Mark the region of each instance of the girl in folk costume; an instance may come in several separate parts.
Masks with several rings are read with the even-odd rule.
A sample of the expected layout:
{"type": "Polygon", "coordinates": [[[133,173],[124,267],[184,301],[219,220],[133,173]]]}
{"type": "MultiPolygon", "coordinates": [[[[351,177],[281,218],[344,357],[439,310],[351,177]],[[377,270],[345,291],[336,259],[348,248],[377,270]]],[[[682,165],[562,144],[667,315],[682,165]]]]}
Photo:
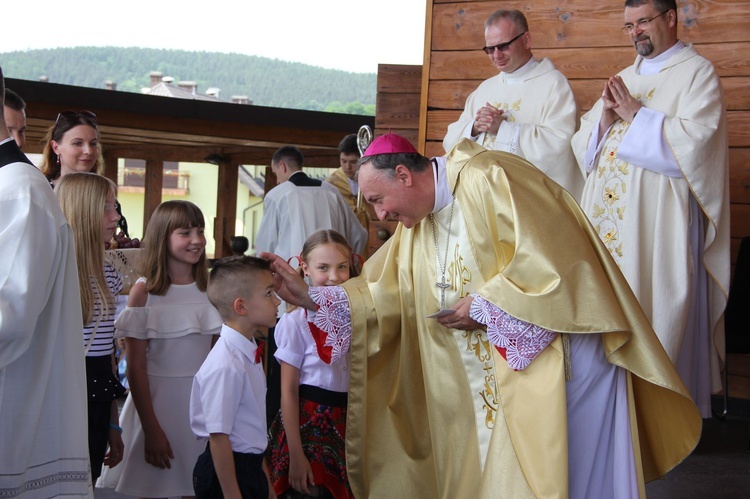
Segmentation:
{"type": "MultiPolygon", "coordinates": [[[[306,309],[296,308],[283,315],[275,329],[277,348],[275,356],[281,363],[281,409],[269,430],[268,470],[275,491],[279,496],[290,488],[295,490],[299,498],[301,494],[321,497],[353,497],[348,482],[345,457],[345,431],[349,362],[348,351],[342,354],[340,349],[326,343],[326,335],[309,321],[306,309]]],[[[332,230],[320,230],[306,240],[300,258],[300,272],[310,279],[312,286],[326,286],[337,285],[357,275],[351,247],[341,234],[332,230]]]]}
{"type": "Polygon", "coordinates": [[[113,467],[121,461],[123,453],[123,443],[119,426],[117,398],[125,393],[125,389],[120,383],[114,368],[114,340],[115,298],[123,288],[122,280],[112,264],[105,260],[105,242],[112,237],[120,217],[116,210],[116,185],[109,179],[93,173],[70,173],[57,184],[56,191],[63,212],[72,227],[75,243],[83,320],[83,341],[85,353],[88,402],[88,434],[90,463],[93,482],[100,476],[103,462],[113,467]]]}
{"type": "Polygon", "coordinates": [[[161,203],[154,212],[145,232],[145,250],[139,261],[140,278],[129,293],[127,307],[116,320],[116,337],[126,337],[130,394],[123,409],[122,420],[126,451],[120,477],[106,477],[101,486],[112,486],[116,481],[118,492],[144,497],[193,496],[192,471],[198,457],[206,447],[193,437],[188,411],[193,378],[208,354],[215,336],[219,333],[222,323],[221,318],[206,296],[207,276],[205,251],[204,218],[199,208],[188,201],[174,200],[161,203]]]}

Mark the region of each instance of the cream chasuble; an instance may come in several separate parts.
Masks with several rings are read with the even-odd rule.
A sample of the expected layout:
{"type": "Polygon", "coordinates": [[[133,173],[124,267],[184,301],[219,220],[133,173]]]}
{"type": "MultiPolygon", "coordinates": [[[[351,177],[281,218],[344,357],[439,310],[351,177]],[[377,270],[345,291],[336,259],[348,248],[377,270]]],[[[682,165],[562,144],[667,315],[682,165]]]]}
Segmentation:
{"type": "MultiPolygon", "coordinates": [[[[647,108],[663,115],[663,135],[679,169],[678,176],[667,176],[646,158],[626,161],[618,155],[618,150],[655,149],[649,142],[633,143],[633,137],[644,139],[640,128],[650,124],[638,114],[632,125],[618,119],[609,130],[594,168],[587,178],[581,205],[626,278],[672,361],[677,363],[690,314],[697,313],[690,304],[699,302],[693,274],[705,267],[708,276],[704,301],[706,319],[696,334],[705,339],[701,349],[709,350],[713,391],[721,389],[719,361],[724,355],[724,336],[723,313],[726,306],[730,272],[728,159],[726,118],[719,78],[709,61],[698,55],[692,45],[687,45],[667,60],[658,74],[648,75],[636,74],[642,59],[639,55],[634,65],[620,73],[631,94],[647,108]],[[690,240],[691,224],[704,227],[699,248],[692,248],[690,240]],[[696,220],[690,209],[692,199],[696,200],[702,220],[696,220]]],[[[584,157],[591,135],[598,126],[602,105],[601,100],[581,119],[581,128],[572,141],[580,166],[586,169],[584,157]]],[[[643,112],[650,121],[653,114],[643,112]]]]}
{"type": "Polygon", "coordinates": [[[503,111],[506,117],[496,135],[481,133],[475,140],[488,149],[510,152],[527,160],[569,191],[576,200],[580,199],[584,181],[570,146],[570,141],[575,131],[577,119],[577,108],[572,91],[566,78],[557,70],[549,59],[536,60],[532,58],[526,65],[509,74],[503,72],[485,81],[468,97],[459,120],[449,126],[443,142],[444,149],[447,153],[463,138],[471,138],[471,130],[477,111],[488,103],[503,111]]]}
{"type": "MultiPolygon", "coordinates": [[[[352,489],[357,497],[568,497],[568,451],[565,383],[562,346],[559,336],[523,371],[514,371],[482,334],[452,331],[427,318],[440,308],[440,273],[430,221],[426,218],[410,230],[399,225],[391,239],[366,262],[362,275],[343,284],[351,314],[350,387],[347,426],[347,466],[352,489]]],[[[701,418],[623,277],[573,198],[536,168],[515,155],[488,151],[465,139],[448,155],[447,180],[456,197],[453,225],[446,269],[448,306],[472,290],[520,320],[554,331],[584,334],[600,332],[604,354],[609,362],[626,369],[631,429],[638,479],[648,481],[664,474],[691,452],[700,437],[701,418]]],[[[438,212],[438,252],[443,260],[450,206],[438,212]]]]}

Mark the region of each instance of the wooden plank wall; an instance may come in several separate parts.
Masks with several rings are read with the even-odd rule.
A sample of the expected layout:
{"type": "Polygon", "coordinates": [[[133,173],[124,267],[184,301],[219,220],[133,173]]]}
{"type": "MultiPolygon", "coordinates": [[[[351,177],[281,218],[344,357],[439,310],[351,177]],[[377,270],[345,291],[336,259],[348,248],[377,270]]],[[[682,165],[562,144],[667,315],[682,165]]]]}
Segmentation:
{"type": "MultiPolygon", "coordinates": [[[[414,144],[418,144],[419,136],[421,91],[422,79],[422,66],[379,64],[378,69],[375,128],[374,137],[387,133],[396,133],[408,139],[414,144]]],[[[380,222],[369,204],[371,214],[370,233],[368,243],[368,255],[372,255],[392,234],[398,222],[380,222]]]]}
{"type": "MultiPolygon", "coordinates": [[[[532,48],[536,57],[549,57],[570,81],[581,114],[589,109],[600,95],[606,79],[631,64],[635,58],[635,52],[627,37],[618,30],[623,24],[624,1],[555,0],[515,1],[469,1],[427,0],[425,61],[420,106],[420,130],[418,146],[427,156],[444,155],[441,143],[448,125],[458,118],[468,95],[483,80],[497,73],[481,49],[484,44],[484,20],[498,8],[522,10],[527,18],[532,36],[532,48]]],[[[730,152],[732,259],[734,263],[740,239],[750,235],[750,28],[750,2],[731,0],[678,0],[678,35],[682,41],[694,43],[698,51],[713,63],[721,77],[727,103],[730,152]]]]}

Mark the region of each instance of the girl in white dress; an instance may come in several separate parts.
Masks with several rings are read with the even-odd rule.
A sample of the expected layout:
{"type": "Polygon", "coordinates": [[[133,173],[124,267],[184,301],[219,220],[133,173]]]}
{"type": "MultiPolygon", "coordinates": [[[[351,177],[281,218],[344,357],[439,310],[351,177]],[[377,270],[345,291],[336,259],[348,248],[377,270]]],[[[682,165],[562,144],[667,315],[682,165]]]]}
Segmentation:
{"type": "Polygon", "coordinates": [[[192,473],[196,460],[205,448],[192,434],[189,417],[189,400],[193,378],[207,355],[222,324],[222,319],[206,297],[207,274],[205,254],[204,218],[198,206],[186,201],[174,200],[161,203],[154,212],[145,232],[145,250],[138,264],[141,277],[130,291],[127,306],[115,323],[117,337],[125,337],[128,356],[127,376],[131,390],[121,416],[125,454],[120,477],[103,477],[101,486],[110,486],[115,480],[117,492],[144,497],[193,497],[192,473]]]}
{"type": "Polygon", "coordinates": [[[57,183],[56,192],[62,210],[73,229],[84,327],[82,344],[85,352],[88,405],[88,442],[92,481],[96,481],[101,472],[103,462],[114,468],[122,458],[123,447],[118,420],[117,398],[126,393],[114,370],[114,341],[115,297],[123,288],[122,280],[112,264],[105,259],[105,242],[112,238],[120,217],[116,210],[116,185],[108,178],[92,173],[70,173],[57,183]]]}
{"type": "MultiPolygon", "coordinates": [[[[326,335],[311,323],[306,309],[295,308],[282,316],[275,329],[276,350],[275,355],[281,365],[281,409],[269,430],[270,443],[267,453],[267,467],[276,494],[280,496],[291,489],[306,496],[344,498],[353,497],[347,478],[345,455],[345,429],[349,372],[349,351],[343,354],[326,342],[326,335]]],[[[300,256],[301,272],[310,279],[312,286],[327,286],[338,285],[357,275],[351,248],[344,236],[333,230],[321,230],[311,235],[305,242],[300,256]]]]}

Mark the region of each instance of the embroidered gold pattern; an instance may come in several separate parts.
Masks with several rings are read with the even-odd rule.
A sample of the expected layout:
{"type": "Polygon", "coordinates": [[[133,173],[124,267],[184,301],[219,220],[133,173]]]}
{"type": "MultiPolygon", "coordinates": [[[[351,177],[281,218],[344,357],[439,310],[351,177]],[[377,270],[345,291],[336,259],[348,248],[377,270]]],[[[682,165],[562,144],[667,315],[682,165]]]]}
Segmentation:
{"type": "MultiPolygon", "coordinates": [[[[601,204],[595,202],[589,214],[591,220],[598,234],[618,264],[623,256],[623,244],[620,240],[621,225],[626,213],[625,195],[628,189],[628,183],[631,171],[628,163],[617,157],[617,151],[631,124],[618,119],[612,127],[607,135],[596,172],[601,204]]],[[[635,99],[644,104],[652,99],[655,92],[655,88],[644,94],[633,95],[635,99]]]]}
{"type": "MultiPolygon", "coordinates": [[[[484,419],[486,427],[491,430],[494,426],[495,418],[498,407],[498,401],[491,345],[483,331],[463,331],[462,336],[466,343],[466,351],[471,352],[477,362],[481,363],[484,374],[483,389],[477,394],[482,402],[481,406],[485,415],[484,419]]],[[[460,251],[460,244],[456,244],[447,272],[447,279],[451,290],[456,292],[461,299],[471,293],[465,288],[472,282],[472,270],[466,266],[460,251]]]]}
{"type": "Polygon", "coordinates": [[[448,264],[447,277],[448,282],[451,286],[450,290],[457,291],[459,298],[463,298],[469,294],[469,292],[465,290],[465,286],[470,283],[472,279],[471,270],[464,265],[463,258],[460,253],[460,244],[455,244],[452,261],[448,264]]]}
{"type": "Polygon", "coordinates": [[[522,97],[513,102],[495,102],[491,104],[498,109],[503,111],[504,119],[509,122],[515,122],[516,120],[512,112],[513,111],[520,112],[522,102],[522,97]]]}

